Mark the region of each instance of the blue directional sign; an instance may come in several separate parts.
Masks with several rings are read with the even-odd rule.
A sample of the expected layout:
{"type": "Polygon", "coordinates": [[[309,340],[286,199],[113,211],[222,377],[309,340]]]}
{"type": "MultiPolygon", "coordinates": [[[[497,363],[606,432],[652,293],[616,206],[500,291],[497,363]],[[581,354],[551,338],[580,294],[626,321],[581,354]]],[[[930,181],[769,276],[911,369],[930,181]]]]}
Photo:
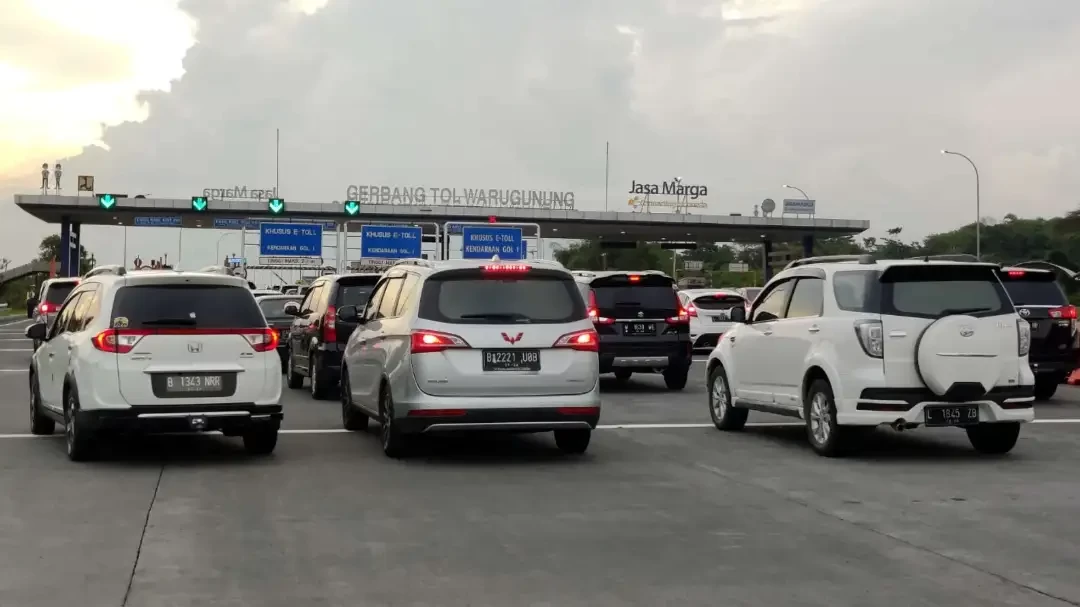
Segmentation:
{"type": "Polygon", "coordinates": [[[319,224],[281,223],[262,222],[260,226],[260,256],[273,257],[322,257],[322,234],[323,226],[319,224]]]}
{"type": "Polygon", "coordinates": [[[134,225],[140,227],[182,227],[182,221],[180,216],[138,216],[134,218],[134,225]]]}
{"type": "Polygon", "coordinates": [[[503,260],[518,260],[524,258],[524,247],[521,228],[500,226],[486,226],[464,225],[462,229],[463,249],[463,259],[489,259],[496,254],[503,260]]]}
{"type": "Polygon", "coordinates": [[[393,259],[420,258],[422,250],[422,228],[413,226],[362,225],[361,230],[361,258],[380,258],[393,259]]]}

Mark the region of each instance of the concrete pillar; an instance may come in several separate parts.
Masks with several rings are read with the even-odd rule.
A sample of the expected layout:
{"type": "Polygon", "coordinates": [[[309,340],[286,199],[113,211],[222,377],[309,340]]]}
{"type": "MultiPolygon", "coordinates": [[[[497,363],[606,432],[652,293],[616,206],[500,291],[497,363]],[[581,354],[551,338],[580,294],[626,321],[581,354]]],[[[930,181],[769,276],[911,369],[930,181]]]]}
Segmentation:
{"type": "Polygon", "coordinates": [[[770,263],[770,258],[772,251],[772,242],[768,239],[764,239],[762,243],[763,248],[764,280],[767,283],[773,276],[772,269],[770,263]]]}
{"type": "Polygon", "coordinates": [[[59,277],[70,277],[70,256],[68,253],[71,234],[71,222],[69,216],[62,216],[60,226],[60,237],[58,249],[59,277]]]}
{"type": "Polygon", "coordinates": [[[803,257],[809,257],[813,256],[814,240],[814,236],[811,234],[809,234],[804,236],[802,240],[803,250],[803,257]]]}
{"type": "Polygon", "coordinates": [[[81,223],[72,222],[70,226],[69,237],[69,244],[68,248],[70,276],[76,277],[81,275],[81,223]]]}

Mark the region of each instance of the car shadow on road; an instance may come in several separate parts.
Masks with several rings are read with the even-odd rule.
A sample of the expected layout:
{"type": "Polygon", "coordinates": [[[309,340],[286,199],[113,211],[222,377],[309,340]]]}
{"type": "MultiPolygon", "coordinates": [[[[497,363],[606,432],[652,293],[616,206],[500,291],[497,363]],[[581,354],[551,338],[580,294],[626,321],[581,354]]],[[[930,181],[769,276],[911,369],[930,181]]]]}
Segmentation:
{"type": "Polygon", "coordinates": [[[258,457],[247,454],[240,438],[225,437],[215,432],[206,434],[118,436],[102,442],[98,447],[93,463],[99,465],[112,464],[137,467],[148,466],[196,464],[223,464],[246,465],[267,461],[266,457],[258,457]]]}
{"type": "Polygon", "coordinates": [[[663,376],[659,374],[642,374],[636,375],[625,381],[617,379],[611,375],[601,375],[599,382],[601,394],[638,393],[663,393],[672,392],[664,384],[663,376]]]}
{"type": "Polygon", "coordinates": [[[551,432],[510,434],[502,433],[476,433],[444,434],[420,437],[413,443],[413,451],[405,461],[417,461],[426,465],[470,465],[481,466],[534,465],[538,463],[561,465],[572,465],[588,463],[592,458],[589,452],[579,455],[568,455],[558,449],[551,432]]]}
{"type": "MultiPolygon", "coordinates": [[[[1019,452],[1011,455],[999,456],[981,454],[971,447],[963,430],[920,430],[899,432],[886,428],[877,428],[862,439],[853,451],[843,459],[859,461],[905,461],[909,462],[951,460],[997,460],[1022,456],[1019,452]]],[[[744,432],[764,438],[774,444],[805,452],[809,455],[815,455],[808,444],[805,427],[796,426],[763,426],[744,429],[744,432]]]]}

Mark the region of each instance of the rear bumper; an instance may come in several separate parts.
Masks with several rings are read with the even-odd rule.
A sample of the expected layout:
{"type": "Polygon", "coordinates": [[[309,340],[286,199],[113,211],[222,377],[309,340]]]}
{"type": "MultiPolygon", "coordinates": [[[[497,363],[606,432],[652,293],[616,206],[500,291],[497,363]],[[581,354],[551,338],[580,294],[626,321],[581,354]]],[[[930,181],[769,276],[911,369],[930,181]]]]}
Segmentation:
{"type": "Polygon", "coordinates": [[[1032,370],[1036,375],[1053,374],[1066,374],[1070,373],[1077,368],[1077,352],[1069,352],[1068,354],[1043,357],[1035,353],[1034,356],[1029,355],[1030,365],[1032,370]]]}
{"type": "Polygon", "coordinates": [[[578,406],[562,408],[491,408],[455,411],[453,415],[438,415],[438,410],[413,410],[406,416],[396,418],[395,422],[402,431],[412,434],[427,433],[471,431],[534,432],[561,430],[591,430],[598,424],[600,408],[598,404],[594,406],[578,406]]]}
{"type": "Polygon", "coordinates": [[[81,427],[97,431],[110,431],[130,433],[147,433],[221,431],[227,434],[244,432],[254,428],[279,428],[283,417],[282,405],[257,405],[249,403],[218,405],[135,406],[123,409],[85,410],[78,412],[78,422],[81,427]]]}
{"type": "Polygon", "coordinates": [[[973,404],[979,406],[979,422],[1031,422],[1034,418],[1034,385],[996,388],[982,397],[970,401],[952,402],[944,400],[927,389],[907,388],[868,388],[863,390],[857,399],[837,400],[837,423],[844,425],[869,425],[890,424],[899,420],[906,424],[923,424],[925,420],[925,407],[933,405],[973,404]]]}
{"type": "Polygon", "coordinates": [[[626,343],[601,341],[598,355],[601,373],[609,373],[616,369],[652,369],[685,366],[689,366],[692,361],[693,347],[687,335],[676,341],[659,339],[652,342],[644,342],[638,341],[626,343]]]}

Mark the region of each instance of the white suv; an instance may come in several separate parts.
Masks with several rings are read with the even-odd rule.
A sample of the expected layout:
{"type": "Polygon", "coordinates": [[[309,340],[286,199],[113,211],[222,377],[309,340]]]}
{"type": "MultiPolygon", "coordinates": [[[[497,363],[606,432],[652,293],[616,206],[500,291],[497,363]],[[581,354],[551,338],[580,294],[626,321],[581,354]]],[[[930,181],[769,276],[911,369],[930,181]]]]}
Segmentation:
{"type": "Polygon", "coordinates": [[[709,408],[715,425],[722,430],[741,430],[751,409],[805,419],[809,442],[819,454],[832,456],[848,451],[866,431],[884,423],[899,431],[924,426],[963,426],[974,449],[986,453],[1006,453],[1016,445],[1021,423],[1034,420],[1034,376],[1027,360],[1031,339],[1029,324],[1018,316],[992,264],[927,261],[878,261],[865,257],[855,262],[812,263],[786,268],[766,286],[746,317],[741,309],[732,309],[733,320],[742,321],[727,332],[708,360],[709,408]]]}
{"type": "Polygon", "coordinates": [[[556,262],[535,260],[510,262],[466,260],[407,260],[390,268],[377,285],[362,312],[352,305],[337,308],[338,321],[358,324],[347,342],[342,364],[341,390],[343,426],[354,431],[366,429],[370,418],[381,423],[382,447],[389,457],[405,456],[415,434],[451,431],[554,432],[556,444],[565,452],[583,453],[600,416],[598,337],[572,275],[556,262]]]}
{"type": "Polygon", "coordinates": [[[246,449],[255,455],[273,452],[282,418],[280,364],[276,350],[278,335],[269,328],[244,279],[224,275],[167,271],[126,273],[122,268],[111,274],[101,274],[83,280],[64,301],[52,326],[33,324],[26,331],[27,337],[43,342],[33,355],[29,373],[32,434],[52,434],[56,422],[66,426],[67,452],[72,461],[92,458],[97,443],[111,432],[220,431],[228,436],[242,436],[246,449]]]}

